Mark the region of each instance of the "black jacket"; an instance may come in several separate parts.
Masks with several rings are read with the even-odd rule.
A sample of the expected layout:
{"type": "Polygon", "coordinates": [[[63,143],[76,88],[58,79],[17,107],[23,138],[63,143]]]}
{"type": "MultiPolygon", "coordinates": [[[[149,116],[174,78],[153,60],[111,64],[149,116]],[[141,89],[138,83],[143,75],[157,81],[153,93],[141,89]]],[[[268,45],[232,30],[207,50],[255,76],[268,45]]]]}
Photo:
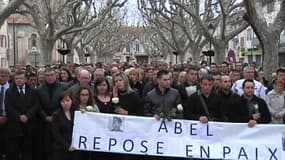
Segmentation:
{"type": "MultiPolygon", "coordinates": [[[[260,119],[257,120],[258,123],[264,123],[262,124],[270,123],[271,121],[271,116],[268,108],[266,102],[262,99],[254,95],[253,99],[250,101],[252,101],[259,105],[258,110],[261,115],[260,119]]],[[[247,108],[248,106],[247,100],[248,101],[243,95],[241,98],[242,105],[246,106],[247,108]]],[[[248,109],[248,113],[249,119],[253,119],[252,114],[251,116],[248,109]]]]}
{"type": "Polygon", "coordinates": [[[61,93],[67,89],[67,87],[65,84],[58,82],[55,83],[55,84],[51,86],[46,84],[44,84],[37,90],[38,92],[38,97],[40,105],[40,112],[41,116],[45,121],[45,119],[47,116],[51,116],[60,106],[59,105],[59,97],[61,93]],[[50,96],[49,93],[51,88],[53,88],[53,93],[50,98],[50,96]]]}
{"type": "Polygon", "coordinates": [[[32,89],[27,85],[25,87],[25,93],[24,95],[20,95],[20,94],[16,86],[17,85],[12,85],[6,92],[5,100],[8,120],[7,123],[7,134],[9,137],[26,136],[30,136],[34,135],[34,132],[36,128],[36,124],[35,117],[38,111],[39,107],[38,99],[34,97],[36,97],[36,91],[32,89]],[[20,122],[20,115],[23,115],[22,114],[26,115],[28,118],[28,122],[24,124],[24,123],[20,122]]]}
{"type": "Polygon", "coordinates": [[[52,132],[54,136],[54,149],[57,150],[68,150],[71,144],[73,127],[74,119],[74,109],[71,110],[71,120],[67,119],[67,118],[62,108],[60,108],[53,114],[52,131],[52,132]]]}
{"type": "Polygon", "coordinates": [[[216,121],[223,121],[223,115],[222,106],[221,108],[222,102],[221,97],[217,94],[213,92],[208,96],[210,97],[206,97],[198,91],[198,92],[193,93],[188,99],[186,106],[184,108],[184,117],[185,119],[194,120],[200,120],[198,119],[202,116],[206,116],[209,118],[207,119],[212,119],[216,121]],[[201,95],[204,100],[208,109],[208,111],[210,115],[208,115],[203,107],[199,97],[201,95]]]}
{"type": "Polygon", "coordinates": [[[136,115],[140,116],[143,115],[143,109],[142,102],[138,94],[134,92],[126,93],[119,92],[118,94],[119,102],[118,106],[122,107],[124,110],[128,111],[128,114],[131,115],[136,115]]]}
{"type": "Polygon", "coordinates": [[[241,97],[237,94],[231,91],[230,90],[229,94],[225,94],[224,92],[220,90],[219,93],[222,99],[222,105],[223,117],[225,122],[234,122],[243,123],[247,123],[250,119],[248,112],[247,106],[243,105],[241,99],[241,97]]]}

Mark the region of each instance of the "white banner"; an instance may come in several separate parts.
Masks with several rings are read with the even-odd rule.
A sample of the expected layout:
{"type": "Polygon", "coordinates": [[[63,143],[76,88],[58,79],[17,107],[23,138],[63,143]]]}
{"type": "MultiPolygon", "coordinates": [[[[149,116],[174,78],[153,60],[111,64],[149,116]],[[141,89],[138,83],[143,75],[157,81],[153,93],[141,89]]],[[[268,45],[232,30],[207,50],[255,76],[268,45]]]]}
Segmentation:
{"type": "Polygon", "coordinates": [[[207,124],[202,124],[197,121],[182,120],[162,121],[158,121],[151,117],[145,117],[127,116],[97,113],[92,112],[86,113],[82,113],[77,111],[75,115],[72,144],[76,149],[81,150],[108,152],[131,154],[178,157],[191,157],[207,159],[227,159],[272,160],[285,160],[284,154],[285,138],[284,125],[257,125],[252,128],[248,128],[246,124],[210,122],[207,124]],[[283,149],[282,146],[282,139],[283,141],[283,149]]]}

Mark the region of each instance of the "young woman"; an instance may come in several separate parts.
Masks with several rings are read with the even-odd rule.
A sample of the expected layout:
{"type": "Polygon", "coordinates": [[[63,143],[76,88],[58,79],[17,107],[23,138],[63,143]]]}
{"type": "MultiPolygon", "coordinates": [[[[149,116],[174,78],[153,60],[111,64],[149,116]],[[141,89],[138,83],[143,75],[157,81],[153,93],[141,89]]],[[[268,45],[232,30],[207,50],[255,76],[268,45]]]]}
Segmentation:
{"type": "Polygon", "coordinates": [[[80,106],[79,107],[82,112],[90,111],[88,112],[99,112],[99,109],[98,108],[94,103],[93,99],[92,94],[89,88],[84,87],[80,87],[75,97],[75,102],[76,106],[80,106]]]}
{"type": "Polygon", "coordinates": [[[95,103],[98,107],[100,111],[100,112],[105,113],[114,113],[114,104],[112,102],[112,96],[110,90],[110,85],[108,79],[104,77],[96,79],[94,87],[94,91],[95,97],[94,95],[95,103]]]}
{"type": "Polygon", "coordinates": [[[54,147],[53,160],[77,160],[78,158],[78,154],[75,150],[75,149],[71,144],[72,134],[74,115],[75,107],[73,106],[73,102],[71,92],[67,91],[64,91],[60,97],[59,102],[61,107],[58,111],[54,113],[53,118],[52,125],[52,129],[55,141],[54,142],[54,147]]]}
{"type": "Polygon", "coordinates": [[[116,105],[115,113],[126,115],[143,115],[143,107],[141,103],[141,99],[139,98],[138,94],[133,91],[130,86],[128,78],[125,73],[121,72],[122,73],[116,73],[113,77],[113,81],[114,85],[113,90],[113,96],[114,98],[118,98],[118,102],[116,105]]]}

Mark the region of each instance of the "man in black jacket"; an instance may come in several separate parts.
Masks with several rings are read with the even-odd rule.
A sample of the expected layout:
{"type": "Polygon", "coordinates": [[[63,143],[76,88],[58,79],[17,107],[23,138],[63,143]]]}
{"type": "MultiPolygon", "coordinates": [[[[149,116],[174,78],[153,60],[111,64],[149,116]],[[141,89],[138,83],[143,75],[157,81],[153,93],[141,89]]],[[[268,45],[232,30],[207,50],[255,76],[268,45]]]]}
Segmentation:
{"type": "Polygon", "coordinates": [[[221,95],[222,101],[222,109],[225,123],[226,122],[238,122],[243,123],[243,122],[247,123],[250,119],[249,118],[248,111],[246,106],[242,105],[241,101],[241,97],[237,94],[232,91],[231,88],[231,81],[230,76],[226,75],[222,75],[224,76],[221,76],[221,84],[219,92],[220,97],[221,95]]]}
{"type": "Polygon", "coordinates": [[[203,123],[207,123],[209,121],[223,121],[223,114],[221,106],[222,102],[221,98],[218,94],[213,92],[212,90],[213,86],[213,80],[212,76],[208,74],[208,75],[203,76],[202,75],[200,84],[201,90],[194,93],[188,98],[187,105],[185,106],[184,113],[184,117],[185,119],[194,120],[198,120],[203,123]]]}
{"type": "Polygon", "coordinates": [[[242,85],[244,94],[242,95],[241,99],[242,105],[247,107],[248,111],[248,115],[250,119],[249,124],[248,122],[249,127],[253,127],[255,124],[260,123],[264,123],[262,124],[269,123],[271,120],[271,116],[268,108],[266,102],[262,99],[254,95],[254,90],[255,86],[254,85],[254,81],[251,79],[245,79],[242,85]]]}
{"type": "Polygon", "coordinates": [[[43,130],[42,135],[43,133],[42,139],[44,143],[40,146],[43,146],[43,150],[44,154],[42,158],[44,160],[51,160],[52,156],[53,148],[52,149],[53,144],[52,131],[51,133],[52,114],[60,107],[58,102],[60,96],[63,91],[67,90],[67,88],[66,84],[61,83],[57,81],[56,73],[54,69],[50,68],[46,68],[45,73],[45,83],[39,87],[38,91],[38,95],[40,106],[40,114],[42,118],[43,122],[43,128],[40,128],[43,130]]]}
{"type": "Polygon", "coordinates": [[[34,97],[36,97],[36,92],[30,88],[26,84],[25,86],[26,81],[25,72],[23,71],[17,71],[15,74],[15,84],[6,91],[5,101],[7,110],[7,115],[8,119],[7,126],[7,160],[18,160],[21,154],[21,160],[33,160],[33,147],[34,149],[33,143],[34,131],[36,130],[35,119],[36,114],[38,110],[38,99],[34,97]]]}

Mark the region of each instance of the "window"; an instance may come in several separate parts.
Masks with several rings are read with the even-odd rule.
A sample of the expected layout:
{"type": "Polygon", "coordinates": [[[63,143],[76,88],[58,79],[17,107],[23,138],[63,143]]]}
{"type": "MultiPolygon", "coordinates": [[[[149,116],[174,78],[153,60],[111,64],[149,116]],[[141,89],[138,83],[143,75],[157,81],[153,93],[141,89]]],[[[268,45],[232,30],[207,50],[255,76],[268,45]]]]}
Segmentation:
{"type": "Polygon", "coordinates": [[[7,47],[6,36],[4,35],[0,35],[0,47],[7,47]]]}
{"type": "Polygon", "coordinates": [[[245,37],[241,37],[240,42],[241,49],[242,47],[243,49],[245,45],[244,38],[245,37]]]}
{"type": "Polygon", "coordinates": [[[34,33],[30,36],[29,41],[29,49],[33,48],[33,47],[37,48],[37,35],[34,33]]]}
{"type": "Polygon", "coordinates": [[[130,52],[130,46],[128,45],[126,45],[126,52],[130,52]]]}
{"type": "Polygon", "coordinates": [[[252,40],[252,30],[251,29],[247,29],[247,38],[248,42],[250,40],[252,40]]]}
{"type": "Polygon", "coordinates": [[[136,52],[139,52],[140,50],[140,46],[137,42],[136,47],[136,52]]]}

